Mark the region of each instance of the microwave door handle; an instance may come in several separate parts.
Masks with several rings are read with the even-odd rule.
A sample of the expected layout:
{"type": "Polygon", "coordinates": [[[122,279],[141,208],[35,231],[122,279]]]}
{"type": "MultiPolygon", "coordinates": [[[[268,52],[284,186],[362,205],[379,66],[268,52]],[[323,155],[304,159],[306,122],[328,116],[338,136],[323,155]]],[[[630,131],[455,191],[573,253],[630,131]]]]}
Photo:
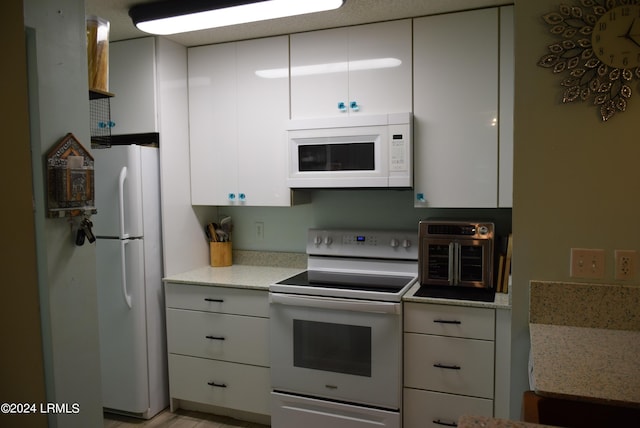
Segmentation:
{"type": "Polygon", "coordinates": [[[450,242],[449,245],[448,269],[448,279],[449,285],[453,285],[455,284],[455,280],[454,276],[455,272],[455,246],[456,246],[455,242],[450,242]]]}

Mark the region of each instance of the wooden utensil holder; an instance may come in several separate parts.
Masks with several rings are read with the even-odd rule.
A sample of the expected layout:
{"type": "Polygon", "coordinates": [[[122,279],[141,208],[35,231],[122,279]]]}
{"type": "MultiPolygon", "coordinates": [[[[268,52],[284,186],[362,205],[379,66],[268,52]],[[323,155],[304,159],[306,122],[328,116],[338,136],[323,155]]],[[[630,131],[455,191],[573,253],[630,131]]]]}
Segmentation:
{"type": "Polygon", "coordinates": [[[217,267],[232,266],[232,242],[210,242],[210,265],[213,267],[217,267]]]}

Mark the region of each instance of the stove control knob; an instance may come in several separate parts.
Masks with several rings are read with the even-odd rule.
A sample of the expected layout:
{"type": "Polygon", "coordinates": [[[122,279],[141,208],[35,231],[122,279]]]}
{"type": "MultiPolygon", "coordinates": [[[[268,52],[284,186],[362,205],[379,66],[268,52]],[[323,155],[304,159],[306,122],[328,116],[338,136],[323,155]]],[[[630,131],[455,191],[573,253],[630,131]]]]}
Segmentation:
{"type": "Polygon", "coordinates": [[[329,244],[330,246],[332,242],[333,242],[331,237],[330,236],[326,236],[324,239],[324,243],[328,246],[329,244]]]}
{"type": "Polygon", "coordinates": [[[397,248],[400,244],[398,240],[394,238],[390,240],[390,246],[393,248],[397,248]]]}
{"type": "Polygon", "coordinates": [[[406,239],[404,241],[403,239],[402,246],[404,248],[410,248],[412,244],[410,240],[406,239]]]}
{"type": "Polygon", "coordinates": [[[322,242],[322,238],[320,236],[316,235],[314,238],[313,243],[317,246],[321,244],[322,242]]]}

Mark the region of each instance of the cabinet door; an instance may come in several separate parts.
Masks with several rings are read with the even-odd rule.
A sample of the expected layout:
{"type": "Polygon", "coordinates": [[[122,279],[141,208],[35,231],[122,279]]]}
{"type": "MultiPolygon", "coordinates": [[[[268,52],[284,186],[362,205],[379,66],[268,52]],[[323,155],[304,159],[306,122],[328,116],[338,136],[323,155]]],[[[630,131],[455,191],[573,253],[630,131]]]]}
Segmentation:
{"type": "Polygon", "coordinates": [[[291,117],[297,119],[301,118],[338,116],[346,113],[337,108],[339,102],[348,103],[348,97],[348,29],[343,27],[338,29],[324,30],[305,33],[294,34],[290,36],[291,61],[291,117]]]}
{"type": "Polygon", "coordinates": [[[425,17],[414,20],[414,131],[416,207],[496,207],[498,188],[498,128],[497,124],[498,102],[498,8],[425,17]]]}
{"type": "Polygon", "coordinates": [[[237,108],[236,45],[231,43],[191,48],[188,52],[188,72],[191,178],[191,197],[193,205],[227,205],[229,201],[229,194],[235,194],[237,186],[238,163],[237,140],[237,108]]]}
{"type": "Polygon", "coordinates": [[[514,27],[513,6],[505,6],[500,8],[500,79],[499,148],[499,207],[511,207],[513,198],[513,119],[514,97],[514,27]]]}
{"type": "Polygon", "coordinates": [[[123,134],[157,132],[156,83],[156,66],[155,41],[152,37],[109,43],[109,90],[116,95],[110,100],[111,119],[115,124],[112,130],[112,134],[123,134]]]}
{"type": "Polygon", "coordinates": [[[485,416],[489,417],[493,417],[493,400],[486,399],[454,395],[421,390],[405,388],[404,393],[403,424],[403,428],[439,428],[451,426],[457,426],[457,422],[460,416],[465,415],[485,416]]]}
{"type": "Polygon", "coordinates": [[[355,112],[349,108],[351,114],[378,114],[412,112],[412,81],[411,20],[402,20],[358,26],[349,28],[349,94],[348,101],[357,103],[359,109],[355,112]]]}
{"type": "Polygon", "coordinates": [[[287,153],[286,124],[289,117],[288,36],[241,42],[237,44],[238,116],[237,122],[238,132],[238,193],[244,194],[243,203],[254,206],[289,206],[291,201],[290,190],[286,185],[287,171],[287,153]],[[284,74],[277,77],[264,77],[263,70],[284,70],[284,74]]]}
{"type": "Polygon", "coordinates": [[[227,408],[267,415],[270,414],[270,375],[269,368],[180,355],[170,354],[168,359],[170,392],[171,398],[184,400],[227,408]]]}
{"type": "Polygon", "coordinates": [[[262,366],[269,366],[268,348],[269,330],[269,320],[264,318],[176,309],[167,309],[167,348],[170,353],[262,366]]]}
{"type": "Polygon", "coordinates": [[[494,390],[494,342],[481,340],[409,333],[404,333],[404,386],[408,387],[483,398],[492,399],[494,390]]]}
{"type": "Polygon", "coordinates": [[[291,115],[293,119],[316,117],[332,117],[344,115],[397,113],[412,111],[412,83],[411,20],[402,20],[297,34],[291,35],[291,115]],[[338,108],[339,103],[344,103],[344,111],[338,108]],[[350,108],[352,102],[357,103],[357,108],[350,108]]]}

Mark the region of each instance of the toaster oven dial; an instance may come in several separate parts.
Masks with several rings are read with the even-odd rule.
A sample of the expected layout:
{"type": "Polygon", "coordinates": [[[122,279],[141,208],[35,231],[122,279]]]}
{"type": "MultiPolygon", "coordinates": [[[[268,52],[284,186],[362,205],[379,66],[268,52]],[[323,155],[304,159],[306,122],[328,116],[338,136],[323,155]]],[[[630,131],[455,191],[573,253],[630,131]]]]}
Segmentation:
{"type": "Polygon", "coordinates": [[[397,248],[400,244],[398,240],[394,238],[390,240],[390,246],[393,248],[397,248]]]}
{"type": "Polygon", "coordinates": [[[402,246],[404,248],[410,248],[411,246],[411,241],[407,239],[405,239],[404,241],[403,239],[402,246]]]}

